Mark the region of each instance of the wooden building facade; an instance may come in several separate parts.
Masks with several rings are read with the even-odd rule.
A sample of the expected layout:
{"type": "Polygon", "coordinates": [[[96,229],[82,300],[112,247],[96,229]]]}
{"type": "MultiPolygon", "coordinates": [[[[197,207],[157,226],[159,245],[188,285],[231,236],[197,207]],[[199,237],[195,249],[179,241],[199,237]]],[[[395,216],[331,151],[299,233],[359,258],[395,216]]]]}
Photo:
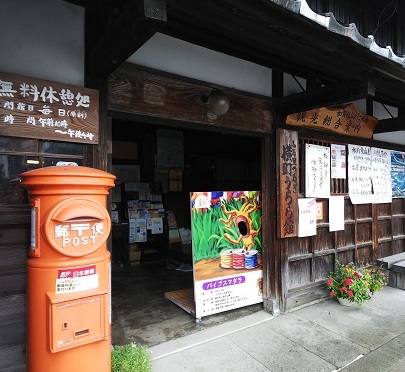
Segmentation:
{"type": "MultiPolygon", "coordinates": [[[[310,237],[280,236],[280,205],[283,193],[281,167],[283,142],[293,139],[297,151],[295,200],[305,196],[305,143],[327,146],[331,144],[372,146],[405,152],[405,146],[295,126],[286,124],[286,116],[292,113],[364,99],[367,103],[367,114],[372,115],[373,101],[398,107],[398,117],[379,121],[374,133],[387,132],[404,129],[402,122],[405,104],[405,71],[403,63],[378,55],[344,35],[333,33],[299,13],[301,1],[220,1],[144,0],[139,2],[105,1],[102,6],[95,0],[66,1],[86,9],[86,87],[99,91],[99,135],[97,144],[66,145],[63,149],[56,149],[41,139],[25,138],[13,142],[13,136],[0,132],[0,155],[12,161],[18,157],[36,157],[51,165],[58,160],[73,160],[80,164],[112,172],[112,119],[149,123],[165,127],[192,128],[212,132],[229,133],[259,138],[261,145],[261,190],[263,197],[263,236],[264,308],[271,313],[282,312],[327,297],[324,279],[334,267],[336,261],[363,264],[374,262],[379,257],[405,251],[405,198],[394,198],[391,203],[375,204],[352,204],[348,195],[348,182],[331,182],[331,195],[344,195],[344,231],[329,232],[329,208],[327,199],[318,199],[323,214],[317,222],[316,235],[310,237]],[[129,56],[141,47],[157,31],[214,50],[272,68],[272,98],[266,97],[158,71],[125,62],[129,56]],[[226,115],[210,118],[203,98],[214,88],[221,89],[230,100],[230,109],[226,115]],[[283,96],[285,73],[304,78],[307,83],[306,90],[292,96],[283,96]],[[134,37],[121,38],[123,29],[132,31],[135,27],[134,37]]],[[[0,328],[0,371],[25,371],[25,267],[30,239],[30,209],[24,196],[4,187],[0,191],[0,328]]],[[[384,8],[376,1],[344,2],[344,6],[331,1],[307,1],[314,12],[331,12],[346,25],[354,22],[363,33],[369,33],[384,8]],[[368,13],[362,11],[365,5],[375,7],[368,13]]],[[[380,45],[391,45],[398,57],[405,52],[405,37],[402,27],[405,16],[403,4],[398,4],[398,8],[375,36],[380,45]]],[[[153,159],[153,152],[146,155],[153,159]]]]}

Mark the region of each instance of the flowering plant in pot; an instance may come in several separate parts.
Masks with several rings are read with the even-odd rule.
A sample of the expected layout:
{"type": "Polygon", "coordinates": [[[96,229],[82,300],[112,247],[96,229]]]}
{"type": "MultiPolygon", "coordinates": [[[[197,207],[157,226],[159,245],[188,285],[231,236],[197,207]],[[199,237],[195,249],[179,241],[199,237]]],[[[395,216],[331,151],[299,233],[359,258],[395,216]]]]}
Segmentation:
{"type": "Polygon", "coordinates": [[[359,305],[370,300],[374,292],[382,288],[386,283],[386,277],[382,268],[377,266],[371,266],[367,268],[356,268],[353,262],[343,265],[336,261],[336,267],[335,271],[329,274],[326,280],[326,285],[329,291],[329,296],[347,300],[351,303],[356,303],[359,305]]]}
{"type": "Polygon", "coordinates": [[[385,285],[387,285],[388,280],[388,276],[386,275],[385,270],[382,266],[374,265],[373,265],[363,270],[364,271],[369,281],[369,286],[370,290],[373,294],[377,291],[382,289],[385,285]]]}

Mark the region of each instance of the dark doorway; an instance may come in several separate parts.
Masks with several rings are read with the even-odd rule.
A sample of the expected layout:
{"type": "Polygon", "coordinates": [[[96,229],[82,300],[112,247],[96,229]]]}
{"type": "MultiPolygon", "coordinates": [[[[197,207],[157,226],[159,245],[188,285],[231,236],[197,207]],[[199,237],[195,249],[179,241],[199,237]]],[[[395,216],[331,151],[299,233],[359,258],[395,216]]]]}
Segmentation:
{"type": "MultiPolygon", "coordinates": [[[[179,228],[190,229],[190,192],[201,191],[240,190],[261,190],[261,139],[256,137],[198,130],[181,127],[158,126],[152,124],[118,120],[113,120],[112,127],[113,153],[112,159],[113,165],[139,166],[139,182],[166,182],[161,187],[165,209],[174,211],[179,228]],[[179,173],[156,168],[157,143],[156,138],[158,129],[170,130],[182,133],[184,166],[179,173]]],[[[170,254],[162,258],[141,263],[132,261],[129,267],[113,266],[112,280],[113,320],[113,343],[123,344],[133,341],[151,346],[222,322],[228,319],[234,319],[262,309],[262,303],[210,316],[209,323],[204,318],[200,323],[196,323],[194,317],[165,297],[165,292],[193,288],[193,272],[176,270],[186,262],[192,263],[191,243],[188,247],[180,242],[183,254],[170,254]]],[[[169,253],[177,253],[174,248],[169,253]]]]}

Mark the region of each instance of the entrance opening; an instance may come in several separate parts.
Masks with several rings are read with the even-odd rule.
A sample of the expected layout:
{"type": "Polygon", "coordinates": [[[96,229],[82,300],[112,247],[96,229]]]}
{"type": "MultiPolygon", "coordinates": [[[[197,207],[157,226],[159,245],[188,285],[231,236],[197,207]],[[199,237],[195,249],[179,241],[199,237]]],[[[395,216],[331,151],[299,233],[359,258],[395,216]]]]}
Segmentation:
{"type": "MultiPolygon", "coordinates": [[[[211,315],[209,322],[202,321],[197,325],[192,309],[192,297],[193,283],[190,205],[190,193],[196,191],[261,190],[261,138],[250,136],[197,130],[184,127],[162,126],[114,119],[112,123],[113,150],[112,155],[113,173],[117,176],[116,189],[113,193],[113,204],[117,211],[119,223],[128,223],[128,189],[139,187],[128,184],[150,184],[152,189],[161,194],[161,204],[165,211],[165,218],[162,235],[146,232],[146,242],[127,243],[121,239],[115,239],[113,226],[113,268],[112,272],[113,344],[122,344],[132,342],[152,346],[223,322],[228,319],[234,319],[262,309],[262,303],[211,315]],[[162,131],[166,136],[163,142],[157,138],[162,131]],[[169,229],[171,223],[177,229],[169,229]],[[162,161],[161,155],[169,158],[162,161]],[[130,252],[127,258],[126,249],[130,252]]],[[[239,226],[242,236],[247,234],[247,224],[239,226]]]]}

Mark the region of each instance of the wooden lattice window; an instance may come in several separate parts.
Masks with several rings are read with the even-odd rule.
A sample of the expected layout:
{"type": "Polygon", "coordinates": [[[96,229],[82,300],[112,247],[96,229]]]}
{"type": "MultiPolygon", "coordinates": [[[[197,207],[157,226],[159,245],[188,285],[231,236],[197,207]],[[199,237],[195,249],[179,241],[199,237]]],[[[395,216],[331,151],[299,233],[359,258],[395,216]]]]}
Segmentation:
{"type": "Polygon", "coordinates": [[[79,165],[83,165],[83,144],[54,141],[48,141],[36,139],[17,138],[0,136],[0,205],[5,204],[24,204],[28,202],[27,195],[27,190],[20,186],[20,174],[33,169],[56,165],[59,161],[68,162],[73,162],[79,165]]]}
{"type": "MultiPolygon", "coordinates": [[[[299,138],[299,156],[300,162],[299,167],[300,183],[299,192],[301,196],[305,196],[305,160],[306,162],[305,153],[305,145],[310,144],[327,147],[330,147],[331,143],[345,145],[347,150],[347,144],[345,143],[340,143],[333,141],[333,142],[309,139],[305,138],[299,138]]],[[[331,178],[330,183],[330,191],[331,195],[348,195],[348,185],[347,170],[347,166],[346,167],[346,179],[336,178],[331,178]]],[[[346,165],[347,165],[347,151],[346,151],[346,165]]]]}

